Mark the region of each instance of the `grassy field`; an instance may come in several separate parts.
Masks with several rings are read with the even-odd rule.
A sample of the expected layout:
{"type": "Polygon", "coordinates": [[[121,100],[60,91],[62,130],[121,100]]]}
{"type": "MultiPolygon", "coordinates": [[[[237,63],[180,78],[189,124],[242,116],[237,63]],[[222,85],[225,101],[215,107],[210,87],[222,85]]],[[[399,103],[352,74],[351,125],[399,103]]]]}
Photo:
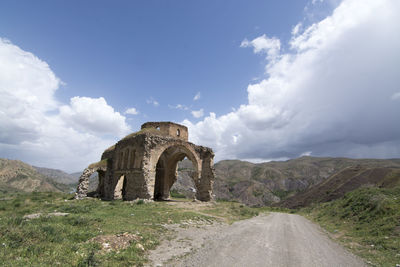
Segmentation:
{"type": "Polygon", "coordinates": [[[396,187],[391,189],[371,188],[364,188],[353,191],[347,194],[342,198],[335,201],[317,205],[301,210],[300,213],[317,222],[324,228],[328,230],[333,238],[338,240],[345,246],[369,262],[372,266],[395,266],[400,263],[400,187],[396,187]]]}
{"type": "Polygon", "coordinates": [[[262,210],[247,207],[238,203],[226,202],[218,202],[194,209],[189,209],[179,205],[172,205],[168,202],[144,202],[102,201],[97,199],[73,200],[73,195],[58,193],[37,193],[13,193],[0,195],[0,262],[6,266],[140,266],[146,263],[146,251],[156,247],[160,239],[166,232],[165,224],[179,223],[190,220],[222,220],[226,222],[249,218],[258,214],[262,210]],[[132,237],[126,248],[115,250],[105,251],[101,244],[90,240],[104,236],[113,237],[132,237]],[[43,216],[33,219],[27,219],[23,216],[39,213],[43,216]],[[69,214],[65,216],[52,216],[55,212],[69,214]]]}

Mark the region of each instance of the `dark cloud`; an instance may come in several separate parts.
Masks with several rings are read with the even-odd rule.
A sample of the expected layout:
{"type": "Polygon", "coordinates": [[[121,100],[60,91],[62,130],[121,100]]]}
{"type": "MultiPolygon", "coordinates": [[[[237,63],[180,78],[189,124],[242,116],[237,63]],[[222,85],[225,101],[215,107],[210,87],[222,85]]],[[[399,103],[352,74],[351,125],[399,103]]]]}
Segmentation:
{"type": "MultiPolygon", "coordinates": [[[[400,2],[391,0],[371,1],[344,0],[334,11],[332,15],[294,35],[290,43],[291,49],[289,53],[278,55],[266,63],[267,78],[260,82],[248,86],[248,102],[235,111],[220,117],[210,116],[195,124],[185,121],[190,128],[193,140],[211,146],[216,150],[218,159],[229,158],[262,158],[266,159],[299,156],[305,153],[320,156],[375,157],[400,157],[400,97],[395,97],[400,91],[400,34],[400,2]]],[[[263,35],[257,38],[257,42],[247,41],[246,46],[254,46],[254,52],[268,53],[259,49],[255,46],[276,39],[263,35]]],[[[271,49],[263,46],[264,50],[271,49]]]]}

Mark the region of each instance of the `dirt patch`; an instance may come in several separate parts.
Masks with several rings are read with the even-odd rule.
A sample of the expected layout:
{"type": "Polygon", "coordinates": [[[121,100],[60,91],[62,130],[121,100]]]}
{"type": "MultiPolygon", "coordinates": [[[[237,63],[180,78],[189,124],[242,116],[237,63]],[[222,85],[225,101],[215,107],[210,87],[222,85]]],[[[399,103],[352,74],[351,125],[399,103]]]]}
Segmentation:
{"type": "MultiPolygon", "coordinates": [[[[131,245],[132,241],[139,241],[143,238],[138,235],[125,232],[125,233],[114,235],[103,235],[97,236],[89,240],[89,242],[94,242],[100,244],[102,248],[101,250],[102,252],[119,251],[126,248],[131,245]]],[[[137,246],[140,249],[144,249],[142,245],[138,243],[137,246]]]]}
{"type": "Polygon", "coordinates": [[[218,204],[213,201],[208,202],[204,202],[196,200],[191,201],[183,200],[169,200],[171,201],[166,201],[167,205],[170,205],[185,209],[193,210],[195,211],[199,211],[205,208],[212,207],[213,207],[218,204]]]}
{"type": "Polygon", "coordinates": [[[224,223],[206,220],[188,220],[178,224],[164,225],[164,227],[168,229],[168,235],[164,237],[159,246],[155,250],[149,251],[149,257],[150,263],[146,266],[169,266],[172,261],[194,252],[203,246],[211,238],[215,235],[223,228],[228,225],[224,223]]]}
{"type": "MultiPolygon", "coordinates": [[[[190,201],[181,200],[183,201],[177,200],[172,200],[167,202],[168,205],[174,206],[184,210],[191,211],[193,211],[201,215],[207,216],[222,222],[228,222],[227,218],[226,218],[222,216],[213,215],[209,213],[204,212],[204,210],[210,209],[215,207],[218,205],[215,201],[205,202],[200,201],[196,200],[190,201]]],[[[202,224],[202,222],[199,223],[202,224]]]]}

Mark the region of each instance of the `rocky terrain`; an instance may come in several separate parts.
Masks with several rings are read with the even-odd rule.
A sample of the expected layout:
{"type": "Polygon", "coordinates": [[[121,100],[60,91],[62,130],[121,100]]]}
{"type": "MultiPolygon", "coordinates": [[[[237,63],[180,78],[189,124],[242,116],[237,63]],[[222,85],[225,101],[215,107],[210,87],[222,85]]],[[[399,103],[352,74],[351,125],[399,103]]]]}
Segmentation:
{"type": "MultiPolygon", "coordinates": [[[[214,186],[214,194],[217,199],[232,200],[238,201],[253,206],[270,205],[305,191],[320,183],[329,179],[333,181],[340,176],[334,176],[349,167],[356,167],[361,168],[365,171],[375,168],[389,168],[394,171],[400,167],[400,159],[387,159],[389,160],[367,159],[329,158],[303,157],[291,160],[261,163],[257,164],[238,160],[225,160],[219,162],[214,165],[216,176],[214,186]]],[[[341,174],[348,183],[345,188],[353,190],[372,181],[383,181],[379,176],[383,173],[388,174],[392,172],[388,170],[381,172],[377,170],[376,171],[364,173],[370,178],[364,180],[360,177],[357,179],[349,179],[353,176],[351,172],[345,172],[341,174]]],[[[181,183],[191,178],[180,171],[178,180],[173,188],[182,188],[181,183]]],[[[315,191],[323,190],[318,187],[311,194],[315,194],[315,191]]],[[[332,182],[325,186],[334,186],[332,182]]]]}
{"type": "Polygon", "coordinates": [[[347,193],[362,187],[368,187],[391,188],[400,185],[400,168],[380,167],[375,167],[371,168],[366,166],[357,165],[357,166],[348,167],[339,172],[334,174],[324,181],[306,190],[286,199],[279,203],[279,206],[290,208],[296,208],[308,206],[313,203],[319,203],[326,202],[341,198],[347,193]]]}
{"type": "Polygon", "coordinates": [[[195,187],[194,182],[192,178],[193,165],[191,161],[186,159],[178,163],[178,175],[177,180],[174,184],[171,189],[172,193],[177,193],[183,195],[187,198],[194,198],[195,194],[195,187]]]}

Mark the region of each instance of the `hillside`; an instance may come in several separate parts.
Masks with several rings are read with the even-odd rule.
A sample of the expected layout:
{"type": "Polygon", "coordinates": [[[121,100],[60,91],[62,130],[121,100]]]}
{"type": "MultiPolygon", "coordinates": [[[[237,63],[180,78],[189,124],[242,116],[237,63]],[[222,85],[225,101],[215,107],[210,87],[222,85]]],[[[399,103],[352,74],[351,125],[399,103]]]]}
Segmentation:
{"type": "Polygon", "coordinates": [[[33,166],[36,170],[37,171],[45,176],[50,178],[55,181],[59,183],[66,184],[77,184],[79,180],[79,177],[81,173],[81,171],[77,177],[75,174],[69,174],[65,172],[60,170],[33,166]]]}
{"type": "MultiPolygon", "coordinates": [[[[347,193],[343,196],[335,200],[329,202],[316,204],[302,209],[301,213],[311,219],[320,224],[330,235],[334,239],[338,241],[353,252],[364,258],[369,262],[371,266],[399,266],[400,236],[400,187],[393,184],[394,179],[389,177],[381,184],[388,188],[367,187],[369,188],[359,188],[347,193]]],[[[367,178],[371,172],[382,172],[382,170],[360,170],[360,175],[367,178]]],[[[399,180],[397,175],[397,184],[399,184],[399,180]]]]}
{"type": "Polygon", "coordinates": [[[195,187],[194,182],[192,178],[193,165],[191,161],[186,159],[185,160],[178,162],[178,172],[177,181],[175,182],[171,188],[171,195],[174,196],[182,195],[190,199],[194,198],[195,194],[195,187]]]}
{"type": "MultiPolygon", "coordinates": [[[[321,199],[333,199],[334,194],[341,196],[350,189],[353,190],[365,183],[373,183],[379,185],[378,181],[382,182],[380,177],[375,176],[383,174],[388,175],[398,168],[400,168],[400,159],[391,159],[387,160],[369,159],[327,158],[305,157],[285,161],[260,163],[258,164],[237,160],[226,160],[218,162],[214,166],[216,175],[214,185],[214,194],[216,199],[229,200],[235,200],[252,206],[273,205],[288,198],[297,201],[301,201],[291,197],[306,191],[314,186],[319,184],[332,178],[332,182],[325,184],[326,189],[321,189],[318,187],[309,194],[313,195],[320,190],[325,190],[321,199]],[[376,168],[376,170],[364,173],[356,179],[349,179],[348,175],[336,182],[339,184],[345,180],[349,183],[337,192],[332,191],[329,196],[325,192],[333,189],[329,187],[339,187],[334,181],[337,178],[342,176],[339,175],[344,169],[353,167],[364,171],[376,168]],[[369,177],[365,181],[361,178],[365,176],[369,177]]],[[[190,169],[191,165],[190,161],[186,160],[179,163],[177,181],[171,189],[190,198],[194,195],[190,189],[193,185],[190,173],[190,169]]],[[[350,172],[345,172],[342,174],[347,174],[350,172]]]]}
{"type": "Polygon", "coordinates": [[[35,168],[30,165],[20,161],[16,160],[0,159],[0,192],[15,192],[20,191],[27,192],[40,191],[63,192],[67,192],[70,190],[70,186],[56,182],[50,178],[38,172],[35,168]]]}
{"type": "MultiPolygon", "coordinates": [[[[236,160],[229,160],[221,161],[215,164],[216,179],[214,185],[214,193],[218,199],[236,200],[249,205],[271,205],[305,190],[328,179],[330,177],[348,167],[360,166],[362,168],[400,168],[400,159],[381,160],[373,159],[324,158],[305,157],[295,159],[286,161],[261,163],[257,164],[236,160]]],[[[377,174],[377,171],[370,174],[373,175],[377,174]]]]}
{"type": "Polygon", "coordinates": [[[364,166],[357,166],[353,167],[348,167],[339,172],[334,174],[324,181],[314,186],[303,192],[301,192],[279,203],[279,206],[290,208],[296,208],[308,206],[313,203],[317,203],[326,202],[340,198],[347,193],[362,187],[368,187],[391,188],[400,185],[400,168],[377,167],[371,168],[364,166]]]}

